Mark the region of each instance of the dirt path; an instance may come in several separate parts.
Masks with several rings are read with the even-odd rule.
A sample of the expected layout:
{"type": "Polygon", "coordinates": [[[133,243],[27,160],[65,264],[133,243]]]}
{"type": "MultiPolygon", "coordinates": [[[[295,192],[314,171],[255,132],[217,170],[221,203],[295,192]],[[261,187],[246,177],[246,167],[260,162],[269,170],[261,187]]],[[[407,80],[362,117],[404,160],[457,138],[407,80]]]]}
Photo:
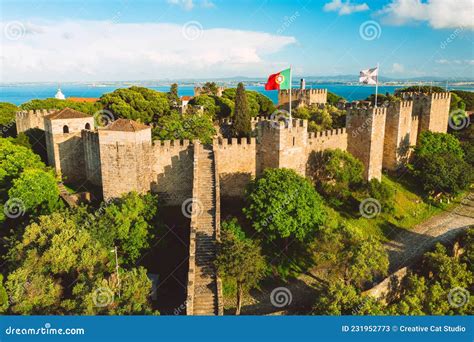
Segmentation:
{"type": "MultiPolygon", "coordinates": [[[[412,264],[418,260],[420,256],[433,247],[436,242],[450,242],[463,230],[470,226],[474,225],[474,193],[470,193],[459,205],[450,210],[435,216],[409,230],[402,229],[394,234],[394,238],[385,244],[389,257],[390,263],[389,272],[391,273],[405,266],[412,264]]],[[[286,284],[272,284],[272,286],[263,286],[260,291],[254,291],[251,297],[245,299],[241,314],[253,315],[284,314],[308,314],[316,292],[314,288],[318,286],[318,281],[307,275],[302,275],[286,284]],[[272,304],[270,299],[272,291],[281,286],[287,288],[291,294],[291,303],[281,308],[276,307],[272,304]]],[[[232,310],[225,314],[234,314],[232,310]]],[[[284,300],[289,297],[281,295],[284,300]]]]}
{"type": "Polygon", "coordinates": [[[463,230],[470,226],[474,225],[474,193],[471,193],[463,199],[459,205],[449,211],[434,216],[410,230],[401,230],[395,234],[394,238],[385,244],[389,255],[390,265],[389,272],[392,273],[401,268],[412,264],[427,251],[433,247],[438,242],[450,242],[463,230]]]}

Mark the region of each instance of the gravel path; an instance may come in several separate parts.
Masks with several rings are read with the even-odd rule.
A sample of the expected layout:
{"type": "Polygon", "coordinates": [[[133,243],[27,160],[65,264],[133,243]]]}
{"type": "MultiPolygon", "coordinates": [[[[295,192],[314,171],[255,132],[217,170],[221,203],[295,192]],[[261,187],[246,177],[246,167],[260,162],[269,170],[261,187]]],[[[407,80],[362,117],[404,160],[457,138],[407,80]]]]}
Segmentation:
{"type": "Polygon", "coordinates": [[[467,197],[464,198],[460,204],[449,211],[434,216],[410,230],[401,230],[394,235],[393,239],[385,244],[389,255],[390,265],[389,272],[392,273],[403,267],[410,265],[417,261],[423,254],[434,246],[438,242],[450,242],[463,230],[470,226],[474,226],[474,193],[470,193],[467,197]]]}

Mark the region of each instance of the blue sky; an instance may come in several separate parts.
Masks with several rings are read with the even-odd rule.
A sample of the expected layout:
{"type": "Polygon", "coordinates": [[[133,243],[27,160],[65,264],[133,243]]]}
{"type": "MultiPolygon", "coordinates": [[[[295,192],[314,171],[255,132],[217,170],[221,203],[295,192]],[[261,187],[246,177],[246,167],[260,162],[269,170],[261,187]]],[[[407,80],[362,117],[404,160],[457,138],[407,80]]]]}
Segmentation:
{"type": "Polygon", "coordinates": [[[380,63],[382,75],[398,78],[425,76],[438,76],[454,78],[474,77],[474,17],[473,0],[387,0],[383,1],[337,0],[316,1],[180,0],[145,1],[141,0],[97,1],[44,1],[2,0],[2,81],[80,81],[223,77],[239,76],[262,77],[291,64],[296,74],[305,76],[355,74],[361,69],[380,63]]]}

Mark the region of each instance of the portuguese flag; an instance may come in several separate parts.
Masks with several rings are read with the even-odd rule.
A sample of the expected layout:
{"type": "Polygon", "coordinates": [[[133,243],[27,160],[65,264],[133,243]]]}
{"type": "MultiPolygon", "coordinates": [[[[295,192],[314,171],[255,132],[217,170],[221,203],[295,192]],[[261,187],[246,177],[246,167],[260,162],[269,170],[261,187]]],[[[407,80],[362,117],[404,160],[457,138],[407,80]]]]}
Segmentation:
{"type": "Polygon", "coordinates": [[[269,76],[267,83],[265,85],[265,90],[271,90],[290,89],[291,87],[291,68],[289,68],[277,73],[273,74],[269,76]]]}

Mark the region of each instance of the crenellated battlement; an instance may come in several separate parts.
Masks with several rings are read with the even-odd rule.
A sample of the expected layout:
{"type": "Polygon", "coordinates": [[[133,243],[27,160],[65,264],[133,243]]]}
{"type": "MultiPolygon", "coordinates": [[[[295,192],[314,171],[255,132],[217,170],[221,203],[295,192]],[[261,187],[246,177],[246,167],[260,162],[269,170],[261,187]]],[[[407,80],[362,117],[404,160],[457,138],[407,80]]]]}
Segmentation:
{"type": "MultiPolygon", "coordinates": [[[[323,94],[327,94],[327,89],[291,89],[291,94],[294,95],[304,95],[319,94],[317,95],[323,94]]],[[[289,95],[289,90],[285,89],[281,90],[279,90],[279,93],[283,95],[289,95]]]]}
{"type": "Polygon", "coordinates": [[[340,128],[328,130],[317,132],[312,132],[308,133],[308,138],[311,139],[317,139],[325,137],[338,136],[344,135],[347,134],[346,128],[344,127],[345,128],[340,128]]]}
{"type": "Polygon", "coordinates": [[[363,107],[361,108],[349,108],[348,111],[348,115],[366,116],[377,115],[386,115],[387,111],[387,107],[363,107]]]}
{"type": "Polygon", "coordinates": [[[222,138],[214,139],[213,141],[213,145],[220,147],[233,146],[244,146],[244,147],[248,145],[252,146],[256,145],[257,141],[255,137],[252,137],[248,138],[228,138],[230,139],[222,138]]]}
{"type": "Polygon", "coordinates": [[[45,109],[41,109],[37,110],[24,110],[16,112],[16,123],[17,133],[25,132],[30,129],[38,128],[44,130],[45,130],[44,121],[44,117],[57,111],[56,109],[47,110],[45,109]]]}

